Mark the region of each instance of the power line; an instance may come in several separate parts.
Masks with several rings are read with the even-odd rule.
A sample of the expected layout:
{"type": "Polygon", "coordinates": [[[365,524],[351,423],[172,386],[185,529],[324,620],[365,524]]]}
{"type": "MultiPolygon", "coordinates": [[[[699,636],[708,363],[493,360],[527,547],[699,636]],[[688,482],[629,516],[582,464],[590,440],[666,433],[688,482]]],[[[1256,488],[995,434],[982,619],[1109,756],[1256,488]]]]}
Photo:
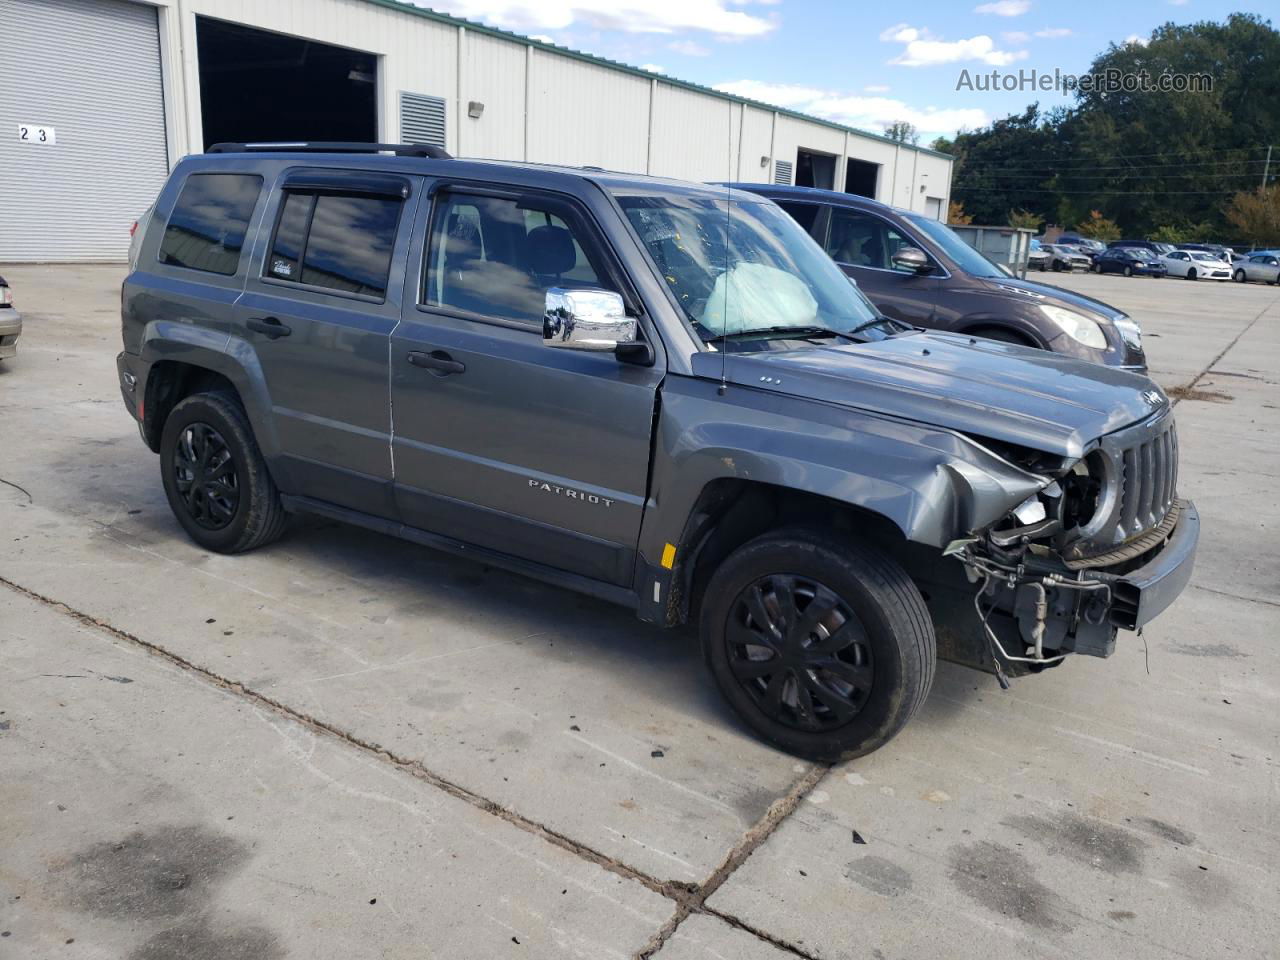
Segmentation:
{"type": "Polygon", "coordinates": [[[1081,195],[1098,197],[1111,196],[1136,196],[1211,195],[1226,195],[1242,192],[1234,189],[1202,191],[1172,191],[1160,189],[1125,191],[1095,191],[1091,190],[1069,191],[1046,189],[1030,189],[1001,187],[979,188],[956,186],[952,189],[972,193],[1023,194],[1030,193],[1037,193],[1057,195],[1081,195]]]}
{"type": "MultiPolygon", "coordinates": [[[[1065,164],[1093,168],[1100,166],[1094,161],[1117,160],[1129,160],[1150,157],[1198,157],[1210,154],[1235,153],[1260,153],[1266,150],[1265,145],[1247,148],[1193,149],[1182,151],[1166,152],[1146,154],[1111,154],[1093,158],[1065,158],[1037,160],[1010,166],[1005,169],[1036,168],[1065,164]]],[[[1189,162],[1174,160],[1167,164],[1147,163],[1138,166],[1178,166],[1189,162]]],[[[1210,164],[1221,163],[1252,162],[1247,160],[1205,161],[1210,164]]],[[[1119,169],[1128,168],[1130,164],[1111,164],[1110,168],[1119,169]]],[[[952,155],[958,160],[965,159],[959,155],[952,155]]]]}

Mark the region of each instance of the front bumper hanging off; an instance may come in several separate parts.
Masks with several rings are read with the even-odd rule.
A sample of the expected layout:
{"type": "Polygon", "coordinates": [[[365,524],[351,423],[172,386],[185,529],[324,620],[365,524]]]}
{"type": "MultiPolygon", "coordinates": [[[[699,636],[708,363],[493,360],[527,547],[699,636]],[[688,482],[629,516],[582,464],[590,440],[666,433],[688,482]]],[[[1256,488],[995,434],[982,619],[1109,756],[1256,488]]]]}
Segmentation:
{"type": "Polygon", "coordinates": [[[1177,501],[1167,531],[1139,554],[1117,557],[1114,563],[1098,566],[1099,557],[1087,568],[1047,564],[1031,558],[1015,567],[1001,564],[968,548],[960,556],[972,578],[982,584],[973,600],[981,628],[990,643],[998,675],[1000,663],[1016,674],[1055,665],[1071,653],[1105,657],[1114,652],[1117,629],[1138,630],[1165,610],[1185,588],[1192,574],[1200,527],[1198,513],[1191,501],[1177,501]]]}

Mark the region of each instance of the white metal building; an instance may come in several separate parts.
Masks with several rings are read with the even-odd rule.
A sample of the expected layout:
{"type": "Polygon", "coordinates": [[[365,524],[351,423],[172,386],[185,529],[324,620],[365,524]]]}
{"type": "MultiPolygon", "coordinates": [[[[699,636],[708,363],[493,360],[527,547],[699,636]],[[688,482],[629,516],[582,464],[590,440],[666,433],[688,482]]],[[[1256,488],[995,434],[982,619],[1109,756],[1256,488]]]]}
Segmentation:
{"type": "Polygon", "coordinates": [[[0,250],[0,262],[121,260],[127,252],[129,224],[151,203],[168,170],[180,157],[222,140],[370,140],[438,143],[455,155],[594,166],[697,180],[772,181],[847,190],[943,218],[950,197],[951,158],[941,154],[389,0],[0,0],[0,122],[0,250]]]}

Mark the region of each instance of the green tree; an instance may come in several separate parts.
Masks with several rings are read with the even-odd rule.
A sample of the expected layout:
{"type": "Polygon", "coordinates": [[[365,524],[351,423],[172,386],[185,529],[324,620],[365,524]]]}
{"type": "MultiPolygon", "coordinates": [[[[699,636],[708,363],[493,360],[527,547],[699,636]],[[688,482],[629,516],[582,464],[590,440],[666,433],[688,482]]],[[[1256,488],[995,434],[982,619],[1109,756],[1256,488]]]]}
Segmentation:
{"type": "Polygon", "coordinates": [[[1251,14],[1232,14],[1220,22],[1168,23],[1154,29],[1147,44],[1112,44],[1091,62],[1089,73],[1115,71],[1121,75],[1205,75],[1212,81],[1209,89],[1182,91],[1154,89],[1078,90],[1073,106],[1044,113],[1034,104],[981,130],[959,133],[952,141],[934,143],[957,158],[953,168],[953,196],[981,223],[999,223],[1010,209],[1026,210],[1052,222],[1067,224],[1085,220],[1093,209],[1137,235],[1181,223],[1202,233],[1196,239],[1216,239],[1236,229],[1226,214],[1234,194],[1254,189],[1261,180],[1267,143],[1280,146],[1280,34],[1267,20],[1251,14]]]}
{"type": "Polygon", "coordinates": [[[885,135],[890,139],[901,143],[918,144],[919,138],[919,132],[914,125],[904,120],[898,120],[884,125],[885,135]]]}
{"type": "Polygon", "coordinates": [[[1009,210],[1007,221],[1009,226],[1016,228],[1023,228],[1038,231],[1043,222],[1043,218],[1035,214],[1025,210],[1009,210]]]}

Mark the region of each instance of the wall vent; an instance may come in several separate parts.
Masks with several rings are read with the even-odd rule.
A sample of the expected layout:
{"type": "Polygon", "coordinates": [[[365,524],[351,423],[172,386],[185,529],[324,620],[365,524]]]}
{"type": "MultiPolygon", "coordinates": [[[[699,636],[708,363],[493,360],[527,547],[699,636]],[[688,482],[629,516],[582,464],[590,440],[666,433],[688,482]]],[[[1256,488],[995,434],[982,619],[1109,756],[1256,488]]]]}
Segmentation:
{"type": "Polygon", "coordinates": [[[440,97],[404,92],[400,93],[400,140],[404,143],[433,145],[446,148],[446,101],[440,97]]]}
{"type": "Polygon", "coordinates": [[[793,166],[792,162],[786,161],[775,161],[774,184],[781,185],[792,185],[793,181],[793,166]]]}

